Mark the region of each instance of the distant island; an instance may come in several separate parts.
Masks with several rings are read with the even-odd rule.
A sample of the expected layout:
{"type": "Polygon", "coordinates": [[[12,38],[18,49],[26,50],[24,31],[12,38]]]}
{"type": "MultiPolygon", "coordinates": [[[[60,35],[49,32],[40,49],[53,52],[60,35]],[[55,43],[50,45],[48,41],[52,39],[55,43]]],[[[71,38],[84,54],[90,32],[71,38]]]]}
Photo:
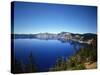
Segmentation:
{"type": "Polygon", "coordinates": [[[76,34],[68,32],[61,32],[57,34],[49,33],[44,33],[30,34],[13,34],[11,35],[15,37],[12,38],[17,39],[27,39],[25,38],[33,39],[37,39],[50,40],[60,40],[61,42],[65,42],[70,40],[71,41],[76,41],[80,43],[84,43],[91,44],[91,42],[95,39],[97,39],[97,34],[90,33],[80,34],[76,34]]]}

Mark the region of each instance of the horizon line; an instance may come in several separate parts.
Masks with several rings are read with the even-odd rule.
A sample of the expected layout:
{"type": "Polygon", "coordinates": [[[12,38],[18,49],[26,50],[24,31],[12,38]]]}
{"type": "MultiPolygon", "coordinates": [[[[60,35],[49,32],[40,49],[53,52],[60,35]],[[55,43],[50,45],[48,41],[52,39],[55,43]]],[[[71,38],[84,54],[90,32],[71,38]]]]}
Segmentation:
{"type": "MultiPolygon", "coordinates": [[[[47,33],[58,34],[66,31],[62,31],[62,32],[55,33],[51,32],[44,32],[32,33],[10,33],[13,34],[34,34],[47,33]]],[[[80,34],[96,34],[98,33],[89,32],[79,33],[67,32],[65,33],[67,33],[80,34]]]]}

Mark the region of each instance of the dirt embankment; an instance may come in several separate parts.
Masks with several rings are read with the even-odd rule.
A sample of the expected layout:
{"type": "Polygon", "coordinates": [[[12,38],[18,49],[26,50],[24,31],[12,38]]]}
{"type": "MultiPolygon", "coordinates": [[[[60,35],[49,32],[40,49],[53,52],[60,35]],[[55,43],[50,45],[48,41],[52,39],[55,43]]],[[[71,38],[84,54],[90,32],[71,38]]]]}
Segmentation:
{"type": "Polygon", "coordinates": [[[91,62],[88,62],[84,63],[84,64],[87,70],[88,69],[93,69],[97,68],[97,62],[89,63],[91,62]]]}

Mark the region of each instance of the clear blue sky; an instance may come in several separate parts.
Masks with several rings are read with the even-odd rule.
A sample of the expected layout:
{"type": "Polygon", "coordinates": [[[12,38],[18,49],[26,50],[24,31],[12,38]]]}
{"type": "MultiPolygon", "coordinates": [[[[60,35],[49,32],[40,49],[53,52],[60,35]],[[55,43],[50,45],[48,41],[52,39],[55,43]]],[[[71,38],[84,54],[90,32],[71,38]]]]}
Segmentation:
{"type": "Polygon", "coordinates": [[[39,32],[45,33],[43,32],[58,33],[63,31],[67,32],[78,33],[97,33],[97,8],[94,6],[83,6],[69,5],[53,4],[39,3],[35,3],[19,2],[15,2],[14,5],[15,6],[14,9],[14,33],[20,34],[41,33],[39,32]]]}

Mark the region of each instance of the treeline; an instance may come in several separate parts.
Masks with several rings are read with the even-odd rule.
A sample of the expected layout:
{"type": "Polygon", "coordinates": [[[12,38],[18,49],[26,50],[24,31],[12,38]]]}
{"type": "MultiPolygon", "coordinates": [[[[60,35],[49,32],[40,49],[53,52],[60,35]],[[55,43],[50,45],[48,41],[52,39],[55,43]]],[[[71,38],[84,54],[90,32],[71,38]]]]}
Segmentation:
{"type": "MultiPolygon", "coordinates": [[[[85,47],[80,48],[76,53],[76,54],[70,57],[65,59],[66,58],[61,57],[63,58],[59,58],[56,60],[56,64],[48,70],[51,71],[55,71],[68,70],[81,70],[86,69],[85,63],[89,62],[90,64],[94,62],[97,62],[97,39],[96,38],[94,39],[93,40],[91,44],[87,44],[83,46],[85,47]]],[[[95,66],[97,66],[96,64],[95,66]]]]}
{"type": "Polygon", "coordinates": [[[13,63],[14,65],[12,69],[12,71],[14,74],[21,73],[29,73],[36,72],[36,66],[34,64],[34,60],[32,54],[33,53],[30,53],[28,58],[29,62],[28,64],[25,64],[21,61],[15,59],[13,63]]]}

